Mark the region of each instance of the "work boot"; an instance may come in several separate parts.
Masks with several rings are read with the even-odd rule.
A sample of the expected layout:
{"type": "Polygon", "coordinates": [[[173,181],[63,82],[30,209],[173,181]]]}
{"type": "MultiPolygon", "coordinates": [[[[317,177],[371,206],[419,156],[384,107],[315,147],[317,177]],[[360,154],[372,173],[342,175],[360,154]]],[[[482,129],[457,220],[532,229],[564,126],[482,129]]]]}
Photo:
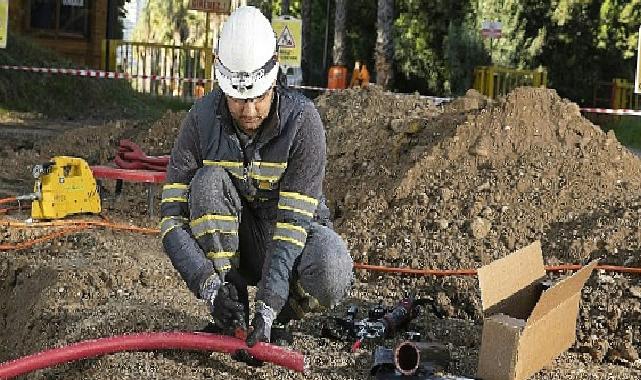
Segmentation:
{"type": "Polygon", "coordinates": [[[293,345],[293,335],[289,329],[287,324],[283,324],[276,322],[272,325],[270,343],[278,346],[285,347],[293,345]]]}
{"type": "Polygon", "coordinates": [[[322,307],[317,299],[305,292],[298,280],[294,285],[290,287],[289,297],[286,303],[276,318],[276,322],[283,324],[286,324],[292,320],[299,320],[304,318],[307,314],[321,311],[325,308],[322,307]]]}

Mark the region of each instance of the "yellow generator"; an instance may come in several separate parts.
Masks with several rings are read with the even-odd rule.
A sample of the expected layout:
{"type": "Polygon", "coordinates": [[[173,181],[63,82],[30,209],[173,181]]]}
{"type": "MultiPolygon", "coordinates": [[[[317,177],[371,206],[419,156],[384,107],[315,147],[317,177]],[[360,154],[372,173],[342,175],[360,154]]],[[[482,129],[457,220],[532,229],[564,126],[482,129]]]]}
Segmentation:
{"type": "Polygon", "coordinates": [[[28,199],[32,200],[31,218],[36,219],[59,219],[71,214],[88,213],[97,214],[101,212],[100,199],[95,180],[88,164],[83,159],[65,156],[56,156],[50,162],[34,166],[33,173],[35,180],[34,193],[17,198],[28,199]]]}

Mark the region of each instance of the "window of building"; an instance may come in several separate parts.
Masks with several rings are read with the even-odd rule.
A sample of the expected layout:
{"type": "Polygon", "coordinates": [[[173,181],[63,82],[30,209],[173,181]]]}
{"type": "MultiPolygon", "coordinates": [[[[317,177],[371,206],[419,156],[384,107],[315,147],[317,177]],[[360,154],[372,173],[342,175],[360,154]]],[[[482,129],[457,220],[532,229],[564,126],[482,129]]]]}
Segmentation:
{"type": "Polygon", "coordinates": [[[55,34],[66,35],[73,35],[89,37],[89,5],[90,0],[30,0],[30,24],[31,28],[40,30],[49,31],[55,34]]]}

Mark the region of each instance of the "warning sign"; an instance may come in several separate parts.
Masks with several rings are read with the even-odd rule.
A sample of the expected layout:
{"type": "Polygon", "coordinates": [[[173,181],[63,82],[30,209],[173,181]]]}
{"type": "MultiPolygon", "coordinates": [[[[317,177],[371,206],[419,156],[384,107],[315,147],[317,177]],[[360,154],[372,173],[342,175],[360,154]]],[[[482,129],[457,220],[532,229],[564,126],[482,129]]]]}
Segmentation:
{"type": "Polygon", "coordinates": [[[299,68],[301,65],[302,28],[301,20],[285,16],[286,17],[274,18],[272,21],[272,26],[277,37],[277,41],[279,52],[279,61],[281,65],[294,68],[299,68]]]}
{"type": "Polygon", "coordinates": [[[278,39],[277,43],[280,49],[281,48],[295,48],[296,44],[293,36],[289,30],[290,29],[286,26],[285,26],[278,39]]]}
{"type": "Polygon", "coordinates": [[[0,48],[6,48],[7,43],[8,23],[8,9],[9,5],[8,0],[0,0],[0,48]]]}

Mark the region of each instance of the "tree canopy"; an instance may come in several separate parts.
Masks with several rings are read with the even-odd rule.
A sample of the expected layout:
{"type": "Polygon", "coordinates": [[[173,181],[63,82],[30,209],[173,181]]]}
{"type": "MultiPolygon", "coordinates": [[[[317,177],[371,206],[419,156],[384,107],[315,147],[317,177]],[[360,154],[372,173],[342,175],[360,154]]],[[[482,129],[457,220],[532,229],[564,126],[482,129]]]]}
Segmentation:
{"type": "MultiPolygon", "coordinates": [[[[641,20],[641,0],[395,0],[393,21],[394,87],[398,90],[443,95],[464,93],[471,85],[474,66],[491,64],[530,69],[545,67],[549,74],[549,86],[557,89],[561,95],[579,102],[590,101],[595,84],[615,78],[634,79],[638,31],[641,20]],[[493,40],[481,38],[480,29],[483,21],[501,21],[503,37],[493,40]]],[[[187,7],[188,0],[167,1],[149,0],[147,26],[142,26],[136,37],[161,42],[198,44],[202,42],[195,31],[204,28],[204,17],[181,11],[187,7]],[[177,18],[183,22],[173,22],[177,18]]],[[[377,27],[377,0],[349,0],[345,12],[346,26],[344,48],[345,65],[351,70],[356,60],[366,63],[375,79],[375,58],[377,27]]],[[[325,85],[327,68],[331,65],[334,33],[335,0],[305,0],[310,7],[309,44],[309,59],[303,68],[310,84],[325,85]],[[328,46],[325,45],[327,20],[328,24],[328,46]]],[[[257,6],[269,17],[280,15],[284,4],[279,0],[247,0],[248,4],[257,6]]],[[[301,17],[302,0],[289,0],[289,15],[301,17]]]]}

